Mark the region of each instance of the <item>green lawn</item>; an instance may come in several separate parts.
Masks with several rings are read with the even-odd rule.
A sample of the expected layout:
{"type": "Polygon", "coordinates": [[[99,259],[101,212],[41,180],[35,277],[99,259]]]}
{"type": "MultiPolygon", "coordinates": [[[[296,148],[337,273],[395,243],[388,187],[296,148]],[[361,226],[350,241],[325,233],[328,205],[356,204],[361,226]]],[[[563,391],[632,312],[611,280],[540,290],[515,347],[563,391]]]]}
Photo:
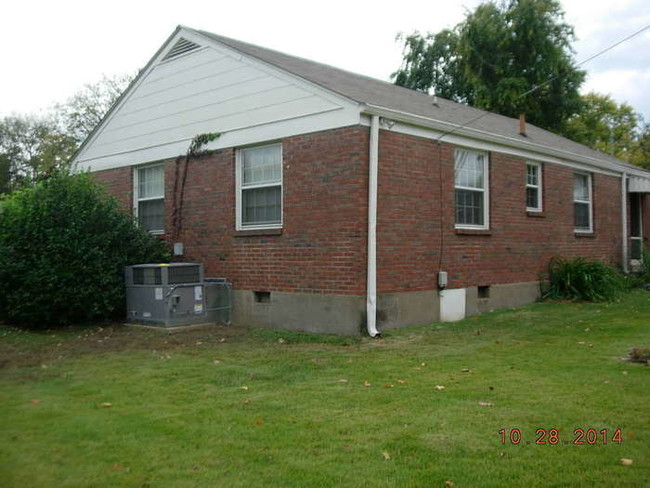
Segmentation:
{"type": "Polygon", "coordinates": [[[0,327],[0,487],[329,487],[445,487],[507,487],[591,486],[650,487],[650,366],[622,361],[631,347],[650,347],[650,293],[639,291],[614,304],[539,303],[529,307],[498,312],[452,324],[435,324],[386,333],[381,340],[340,338],[268,331],[219,328],[172,335],[118,326],[36,334],[0,327]],[[536,429],[558,429],[558,444],[536,445],[536,429]],[[576,428],[596,429],[596,444],[574,445],[576,428]],[[518,446],[509,442],[512,429],[520,430],[522,438],[518,446]],[[506,429],[507,443],[502,444],[499,429],[506,429]],[[619,464],[622,457],[633,460],[631,467],[619,464]],[[623,442],[612,440],[619,428],[623,442]]]}

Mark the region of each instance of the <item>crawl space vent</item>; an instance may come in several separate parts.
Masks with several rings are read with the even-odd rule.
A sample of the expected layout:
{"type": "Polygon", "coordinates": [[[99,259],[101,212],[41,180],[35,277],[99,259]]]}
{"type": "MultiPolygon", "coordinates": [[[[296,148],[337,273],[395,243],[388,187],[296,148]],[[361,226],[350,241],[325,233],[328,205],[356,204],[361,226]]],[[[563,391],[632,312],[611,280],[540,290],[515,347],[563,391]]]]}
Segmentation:
{"type": "Polygon", "coordinates": [[[161,61],[166,61],[200,48],[198,44],[181,37],[176,43],[168,52],[161,61]]]}

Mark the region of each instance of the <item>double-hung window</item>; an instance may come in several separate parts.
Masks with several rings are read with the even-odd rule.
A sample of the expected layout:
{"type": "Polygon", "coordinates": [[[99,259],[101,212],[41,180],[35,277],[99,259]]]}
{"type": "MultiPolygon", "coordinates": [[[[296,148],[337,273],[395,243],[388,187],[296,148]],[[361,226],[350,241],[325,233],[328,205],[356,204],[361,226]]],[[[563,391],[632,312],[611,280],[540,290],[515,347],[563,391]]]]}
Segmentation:
{"type": "Polygon", "coordinates": [[[142,228],[152,233],[164,233],[164,165],[155,165],[135,168],[134,172],[134,204],[135,214],[142,228]]]}
{"type": "Polygon", "coordinates": [[[593,232],[592,190],[592,179],[590,174],[582,173],[574,173],[573,199],[574,203],[574,228],[576,232],[588,233],[593,232]]]}
{"type": "Polygon", "coordinates": [[[489,216],[488,159],[487,153],[483,152],[463,149],[456,149],[455,154],[455,223],[457,228],[484,229],[489,228],[489,216]]]}
{"type": "Polygon", "coordinates": [[[526,165],[526,210],[532,212],[542,212],[542,167],[540,163],[528,162],[526,165]]]}
{"type": "Polygon", "coordinates": [[[282,227],[282,147],[280,143],[271,145],[261,146],[240,149],[237,153],[236,169],[237,189],[237,230],[276,228],[282,227]]]}

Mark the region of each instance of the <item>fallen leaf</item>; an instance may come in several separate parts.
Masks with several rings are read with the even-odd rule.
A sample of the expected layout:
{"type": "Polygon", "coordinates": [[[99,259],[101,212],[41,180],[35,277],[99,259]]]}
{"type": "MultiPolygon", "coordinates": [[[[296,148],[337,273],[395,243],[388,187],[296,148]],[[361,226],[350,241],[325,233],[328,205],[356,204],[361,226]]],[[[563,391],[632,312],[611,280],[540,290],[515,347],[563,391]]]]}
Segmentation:
{"type": "Polygon", "coordinates": [[[608,384],[611,382],[609,380],[605,380],[604,383],[604,384],[608,384]]]}
{"type": "Polygon", "coordinates": [[[280,338],[276,341],[280,344],[284,344],[286,343],[285,339],[281,338],[280,338]]]}
{"type": "Polygon", "coordinates": [[[383,451],[382,454],[383,457],[385,461],[387,461],[391,460],[391,456],[390,455],[387,451],[383,451]]]}
{"type": "Polygon", "coordinates": [[[456,485],[451,481],[447,480],[446,482],[445,480],[444,487],[447,488],[452,488],[456,485]]]}
{"type": "Polygon", "coordinates": [[[348,383],[348,380],[346,379],[339,379],[338,382],[341,383],[348,383]]]}
{"type": "Polygon", "coordinates": [[[121,471],[123,468],[123,466],[118,464],[116,464],[112,466],[111,470],[114,471],[121,471]]]}
{"type": "Polygon", "coordinates": [[[222,361],[219,359],[213,359],[213,364],[220,364],[222,361]]]}
{"type": "Polygon", "coordinates": [[[468,373],[472,371],[468,368],[464,368],[460,370],[462,371],[460,372],[464,372],[468,373]]]}
{"type": "Polygon", "coordinates": [[[591,329],[589,328],[585,328],[584,331],[587,332],[591,329]]]}
{"type": "Polygon", "coordinates": [[[434,387],[437,391],[441,391],[445,389],[445,386],[441,385],[437,385],[434,387]]]}
{"type": "Polygon", "coordinates": [[[583,341],[579,341],[578,343],[579,345],[583,345],[587,343],[583,341]]]}
{"type": "Polygon", "coordinates": [[[394,385],[390,383],[387,383],[382,386],[385,388],[393,388],[394,386],[394,385]]]}
{"type": "Polygon", "coordinates": [[[112,403],[106,402],[104,402],[100,404],[100,407],[105,408],[109,408],[113,406],[112,403]]]}
{"type": "Polygon", "coordinates": [[[195,345],[196,344],[197,345],[201,345],[204,343],[201,341],[196,341],[195,345]]]}
{"type": "Polygon", "coordinates": [[[256,426],[262,426],[264,425],[264,421],[260,420],[257,420],[255,423],[256,426]]]}
{"type": "Polygon", "coordinates": [[[628,372],[626,371],[622,371],[622,375],[628,375],[628,372]]]}
{"type": "Polygon", "coordinates": [[[397,380],[397,383],[401,385],[405,385],[407,382],[404,380],[397,380]]]}
{"type": "Polygon", "coordinates": [[[364,387],[370,387],[371,385],[372,384],[367,381],[364,381],[364,387]]]}
{"type": "Polygon", "coordinates": [[[35,399],[31,400],[31,402],[33,405],[38,405],[42,402],[41,401],[40,399],[35,399]]]}
{"type": "Polygon", "coordinates": [[[243,390],[246,391],[250,388],[247,386],[243,386],[239,388],[243,390]]]}
{"type": "Polygon", "coordinates": [[[226,338],[222,338],[218,341],[221,343],[222,343],[226,342],[226,338]]]}
{"type": "Polygon", "coordinates": [[[633,460],[631,459],[625,458],[621,458],[620,460],[620,464],[626,466],[630,466],[633,464],[633,460]]]}
{"type": "Polygon", "coordinates": [[[493,405],[493,404],[489,402],[484,402],[482,401],[478,403],[480,405],[478,406],[487,407],[492,407],[493,405]]]}

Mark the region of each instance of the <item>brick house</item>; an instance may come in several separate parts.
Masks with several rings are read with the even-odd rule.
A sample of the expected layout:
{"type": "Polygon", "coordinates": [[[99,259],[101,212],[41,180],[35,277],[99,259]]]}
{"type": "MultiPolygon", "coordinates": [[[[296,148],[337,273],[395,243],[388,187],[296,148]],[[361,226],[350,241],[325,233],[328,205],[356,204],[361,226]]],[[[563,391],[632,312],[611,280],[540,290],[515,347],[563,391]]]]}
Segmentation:
{"type": "Polygon", "coordinates": [[[179,25],[76,154],[76,163],[91,172],[137,216],[142,226],[175,245],[176,260],[204,262],[207,276],[227,277],[234,283],[234,323],[344,334],[371,333],[405,325],[457,319],[491,309],[530,303],[539,296],[539,280],[552,256],[583,256],[627,268],[637,259],[645,228],[650,230],[650,173],[519,120],[511,119],[306,60],[179,25]],[[219,135],[205,146],[207,154],[183,158],[194,136],[210,133],[219,135]]]}

